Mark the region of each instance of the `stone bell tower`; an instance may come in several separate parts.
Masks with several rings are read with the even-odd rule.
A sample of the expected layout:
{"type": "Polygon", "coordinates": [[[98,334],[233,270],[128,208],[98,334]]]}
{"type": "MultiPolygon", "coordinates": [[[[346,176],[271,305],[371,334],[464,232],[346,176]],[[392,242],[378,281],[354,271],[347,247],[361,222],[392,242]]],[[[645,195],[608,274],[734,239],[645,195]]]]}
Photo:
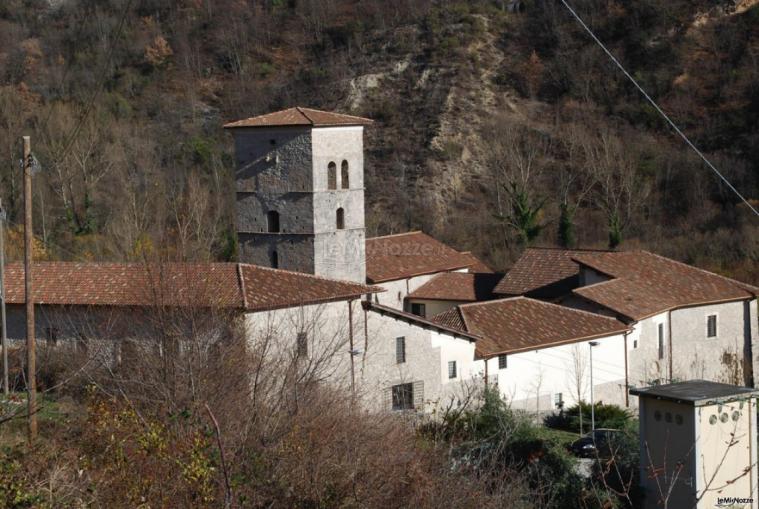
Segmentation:
{"type": "Polygon", "coordinates": [[[370,119],[296,107],[224,125],[234,134],[236,163],[236,204],[237,230],[241,262],[313,274],[329,278],[365,283],[365,250],[363,143],[363,127],[372,123],[370,119]]]}

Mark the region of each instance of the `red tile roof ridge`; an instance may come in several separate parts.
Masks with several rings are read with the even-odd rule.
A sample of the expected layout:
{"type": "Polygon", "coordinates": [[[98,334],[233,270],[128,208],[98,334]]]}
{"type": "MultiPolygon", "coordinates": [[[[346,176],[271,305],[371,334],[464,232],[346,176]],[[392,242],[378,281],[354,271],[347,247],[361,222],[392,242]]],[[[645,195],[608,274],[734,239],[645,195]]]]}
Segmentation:
{"type": "Polygon", "coordinates": [[[368,285],[365,283],[361,283],[352,281],[327,278],[328,277],[313,274],[263,266],[248,263],[238,262],[237,265],[247,267],[251,267],[255,269],[273,272],[277,273],[292,274],[309,278],[321,280],[336,283],[334,282],[355,285],[363,286],[373,290],[368,293],[381,293],[387,291],[385,288],[377,285],[368,285]]]}
{"type": "Polygon", "coordinates": [[[490,304],[494,303],[515,300],[522,299],[537,300],[535,299],[530,299],[522,295],[516,295],[518,296],[513,296],[485,301],[475,302],[460,304],[456,307],[463,308],[474,307],[474,306],[490,304]]]}
{"type": "Polygon", "coordinates": [[[308,120],[311,124],[315,124],[314,123],[313,119],[306,114],[300,106],[295,106],[295,109],[308,120]]]}
{"type": "Polygon", "coordinates": [[[331,124],[321,124],[311,116],[309,116],[307,112],[319,114],[325,114],[337,116],[346,119],[353,119],[362,124],[371,124],[375,122],[372,119],[343,113],[333,112],[298,106],[294,107],[310,121],[313,125],[317,127],[331,124]]]}
{"type": "MultiPolygon", "coordinates": [[[[462,304],[457,307],[471,307],[479,305],[489,305],[507,301],[522,299],[532,302],[541,304],[547,307],[558,308],[591,316],[613,321],[618,322],[616,318],[607,316],[589,311],[542,300],[520,295],[521,296],[516,296],[486,301],[462,304]]],[[[613,281],[613,280],[598,283],[584,287],[585,288],[599,284],[607,283],[613,281]]]]}
{"type": "Polygon", "coordinates": [[[544,250],[567,251],[596,252],[612,253],[615,252],[624,252],[610,249],[596,248],[568,248],[557,246],[530,246],[524,249],[527,250],[544,250]]]}
{"type": "Polygon", "coordinates": [[[365,240],[376,240],[407,235],[416,234],[423,234],[425,233],[421,230],[414,230],[406,232],[384,235],[382,236],[370,237],[365,240]]]}
{"type": "Polygon", "coordinates": [[[741,288],[749,293],[751,293],[755,296],[759,296],[759,287],[713,272],[696,266],[687,264],[683,262],[660,255],[656,253],[645,250],[638,250],[641,252],[649,254],[655,257],[681,265],[722,279],[741,288]]]}
{"type": "Polygon", "coordinates": [[[234,121],[227,122],[223,125],[224,129],[247,127],[247,128],[270,127],[305,126],[316,127],[351,126],[360,126],[373,124],[373,120],[363,117],[296,106],[281,110],[257,115],[234,121]]]}

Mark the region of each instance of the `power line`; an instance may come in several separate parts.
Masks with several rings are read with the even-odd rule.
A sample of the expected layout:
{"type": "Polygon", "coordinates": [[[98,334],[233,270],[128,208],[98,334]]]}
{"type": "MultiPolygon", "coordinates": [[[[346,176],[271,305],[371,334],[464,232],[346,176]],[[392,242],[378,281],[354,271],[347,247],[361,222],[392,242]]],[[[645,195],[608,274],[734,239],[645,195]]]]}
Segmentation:
{"type": "Polygon", "coordinates": [[[606,47],[589,27],[568,3],[567,0],[560,0],[563,4],[591,37],[602,49],[607,55],[668,123],[675,131],[686,143],[729,188],[742,200],[757,217],[759,217],[759,211],[753,206],[748,201],[706,157],[649,95],[611,52],[606,47]]]}
{"type": "Polygon", "coordinates": [[[95,88],[82,115],[79,118],[60,154],[55,159],[59,161],[64,159],[71,148],[95,102],[101,92],[106,80],[107,70],[111,63],[114,55],[117,42],[120,38],[126,21],[127,15],[134,0],[127,0],[116,31],[112,39],[108,54],[100,73],[101,78],[99,84],[95,88]]]}

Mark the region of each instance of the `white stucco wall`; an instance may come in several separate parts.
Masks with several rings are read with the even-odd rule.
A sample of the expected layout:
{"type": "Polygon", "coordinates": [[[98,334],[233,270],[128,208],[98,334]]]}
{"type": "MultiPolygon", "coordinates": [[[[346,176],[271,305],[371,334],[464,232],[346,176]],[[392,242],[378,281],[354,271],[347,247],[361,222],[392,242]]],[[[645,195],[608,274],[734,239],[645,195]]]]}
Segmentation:
{"type": "MultiPolygon", "coordinates": [[[[351,386],[350,367],[351,363],[349,315],[348,302],[342,301],[333,303],[319,304],[245,314],[245,324],[249,347],[254,354],[262,356],[267,368],[267,376],[280,376],[297,363],[304,369],[309,370],[309,377],[321,381],[326,381],[333,386],[349,391],[351,386]],[[308,353],[304,361],[298,360],[297,353],[297,340],[299,332],[306,332],[308,344],[308,353]]],[[[360,330],[360,302],[352,301],[354,339],[360,330]]]]}
{"type": "MultiPolygon", "coordinates": [[[[578,392],[574,374],[578,371],[582,374],[581,392],[582,400],[590,401],[590,368],[589,341],[583,341],[578,343],[508,355],[508,366],[504,369],[498,369],[498,358],[488,359],[488,382],[493,383],[492,377],[496,375],[500,394],[515,407],[542,412],[552,410],[556,393],[561,393],[565,406],[576,405],[578,392]],[[576,371],[574,367],[576,357],[581,368],[576,371]],[[540,397],[540,408],[538,409],[538,393],[540,397]]],[[[624,335],[615,335],[594,340],[599,343],[593,350],[594,400],[621,405],[625,405],[625,396],[624,335]]]]}
{"type": "Polygon", "coordinates": [[[306,330],[309,340],[308,362],[316,371],[317,378],[344,390],[351,390],[351,359],[353,359],[356,394],[367,407],[376,410],[391,410],[391,386],[412,382],[423,396],[422,410],[429,411],[464,394],[466,386],[478,375],[474,358],[474,346],[472,342],[371,311],[364,311],[358,301],[353,301],[354,356],[350,354],[348,315],[348,303],[341,302],[246,314],[246,324],[250,347],[262,351],[265,346],[271,363],[281,365],[283,370],[294,363],[298,331],[306,330]],[[396,337],[404,337],[406,346],[406,362],[399,364],[396,360],[396,337]],[[448,361],[457,361],[457,375],[455,379],[448,379],[448,361]]]}

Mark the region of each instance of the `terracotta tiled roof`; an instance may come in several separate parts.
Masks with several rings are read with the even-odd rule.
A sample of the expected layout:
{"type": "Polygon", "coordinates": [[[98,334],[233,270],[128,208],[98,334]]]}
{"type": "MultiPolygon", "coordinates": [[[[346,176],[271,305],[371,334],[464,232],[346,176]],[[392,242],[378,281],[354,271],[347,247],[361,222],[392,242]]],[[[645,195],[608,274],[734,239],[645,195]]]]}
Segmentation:
{"type": "Polygon", "coordinates": [[[416,276],[466,268],[473,263],[470,256],[459,252],[420,231],[406,233],[366,239],[366,264],[367,280],[372,283],[376,283],[401,279],[416,276]]]}
{"type": "Polygon", "coordinates": [[[465,331],[466,327],[461,316],[458,305],[432,317],[431,320],[444,326],[465,331]]]}
{"type": "Polygon", "coordinates": [[[253,265],[240,264],[243,284],[243,294],[245,298],[245,309],[250,310],[262,310],[288,307],[298,304],[309,304],[357,298],[369,293],[375,293],[385,291],[381,288],[343,281],[338,281],[307,274],[267,268],[253,265]]]}
{"type": "MultiPolygon", "coordinates": [[[[465,304],[457,306],[463,326],[463,330],[481,337],[477,342],[477,356],[488,357],[504,353],[512,353],[624,333],[628,328],[621,322],[615,319],[592,313],[524,297],[515,297],[481,303],[465,304]]],[[[456,324],[452,309],[432,319],[451,326],[456,324]]]]}
{"type": "Polygon", "coordinates": [[[493,297],[492,290],[504,275],[491,273],[472,273],[449,272],[436,275],[429,281],[409,294],[409,298],[432,300],[442,300],[466,302],[473,302],[487,300],[493,297]]]}
{"type": "Polygon", "coordinates": [[[571,250],[552,248],[528,248],[522,254],[495,289],[495,293],[505,295],[525,295],[548,298],[558,297],[571,291],[578,283],[579,265],[573,260],[573,256],[592,251],[580,250],[571,250]]]}
{"type": "Polygon", "coordinates": [[[470,272],[481,273],[494,273],[495,271],[489,266],[470,252],[466,251],[467,252],[461,252],[461,254],[470,258],[473,264],[469,267],[470,272]]]}
{"type": "Polygon", "coordinates": [[[612,278],[607,281],[574,289],[574,293],[584,298],[597,303],[633,320],[639,320],[655,314],[679,307],[719,302],[749,299],[759,294],[759,288],[743,283],[645,251],[590,253],[574,255],[576,261],[612,278]]]}
{"type": "Polygon", "coordinates": [[[366,118],[323,111],[300,107],[295,107],[284,110],[245,119],[225,124],[223,128],[254,127],[299,126],[297,125],[319,127],[334,126],[367,125],[371,124],[372,120],[366,118]]]}
{"type": "MultiPolygon", "coordinates": [[[[329,280],[315,276],[243,264],[225,263],[171,263],[159,265],[120,263],[37,262],[32,266],[34,301],[40,304],[75,305],[145,306],[161,305],[172,306],[194,305],[245,309],[252,311],[360,297],[364,294],[378,292],[380,288],[340,281],[329,280]]],[[[6,294],[8,304],[20,304],[24,302],[24,267],[19,262],[6,265],[6,294]]]]}

